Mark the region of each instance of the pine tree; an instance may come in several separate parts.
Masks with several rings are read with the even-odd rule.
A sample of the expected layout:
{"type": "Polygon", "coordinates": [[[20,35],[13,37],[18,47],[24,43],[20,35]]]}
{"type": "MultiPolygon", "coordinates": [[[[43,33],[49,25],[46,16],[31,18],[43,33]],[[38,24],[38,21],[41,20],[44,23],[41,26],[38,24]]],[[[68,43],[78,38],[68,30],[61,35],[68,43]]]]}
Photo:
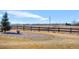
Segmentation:
{"type": "Polygon", "coordinates": [[[9,31],[11,29],[10,24],[10,22],[8,20],[8,16],[7,12],[5,12],[2,18],[1,25],[1,31],[4,32],[9,31]]]}

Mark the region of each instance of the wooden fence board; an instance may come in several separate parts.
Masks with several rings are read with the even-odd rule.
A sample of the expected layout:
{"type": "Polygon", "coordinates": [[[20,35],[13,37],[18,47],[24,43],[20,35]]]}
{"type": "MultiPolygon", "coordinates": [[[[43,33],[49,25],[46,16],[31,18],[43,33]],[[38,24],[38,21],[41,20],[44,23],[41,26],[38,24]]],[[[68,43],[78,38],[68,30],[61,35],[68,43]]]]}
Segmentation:
{"type": "Polygon", "coordinates": [[[34,31],[32,30],[43,31],[49,31],[47,32],[51,31],[64,32],[79,32],[79,28],[74,28],[73,27],[71,28],[72,27],[68,28],[57,27],[59,28],[55,27],[38,27],[26,26],[13,26],[12,29],[20,29],[25,30],[29,30],[34,31]]]}

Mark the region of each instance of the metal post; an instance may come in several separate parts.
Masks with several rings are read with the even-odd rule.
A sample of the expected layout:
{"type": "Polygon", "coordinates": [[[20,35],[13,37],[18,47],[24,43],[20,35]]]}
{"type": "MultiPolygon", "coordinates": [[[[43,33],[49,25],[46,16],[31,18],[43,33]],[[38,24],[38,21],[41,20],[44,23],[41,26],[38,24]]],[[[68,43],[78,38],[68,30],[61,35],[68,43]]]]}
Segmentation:
{"type": "Polygon", "coordinates": [[[49,28],[51,24],[51,16],[49,16],[49,28]]]}
{"type": "Polygon", "coordinates": [[[49,21],[48,32],[50,31],[51,23],[51,16],[49,16],[49,21]]]}

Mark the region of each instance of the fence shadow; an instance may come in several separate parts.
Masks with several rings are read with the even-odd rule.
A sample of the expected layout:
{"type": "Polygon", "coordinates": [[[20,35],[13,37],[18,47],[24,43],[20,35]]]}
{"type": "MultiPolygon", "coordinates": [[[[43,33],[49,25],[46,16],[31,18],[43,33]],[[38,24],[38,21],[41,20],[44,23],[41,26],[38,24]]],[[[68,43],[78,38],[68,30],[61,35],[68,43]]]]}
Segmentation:
{"type": "Polygon", "coordinates": [[[10,34],[21,35],[21,33],[18,34],[17,32],[7,32],[3,34],[10,34]]]}

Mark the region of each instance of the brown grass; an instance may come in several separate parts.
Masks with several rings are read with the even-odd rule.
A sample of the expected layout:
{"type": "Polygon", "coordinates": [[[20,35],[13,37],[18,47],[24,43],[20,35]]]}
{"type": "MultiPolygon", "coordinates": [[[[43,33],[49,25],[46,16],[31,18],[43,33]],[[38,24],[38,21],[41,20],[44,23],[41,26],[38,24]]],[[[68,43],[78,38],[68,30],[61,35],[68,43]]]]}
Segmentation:
{"type": "MultiPolygon", "coordinates": [[[[64,48],[62,49],[67,48],[79,48],[79,38],[78,34],[71,33],[73,34],[67,33],[57,33],[45,32],[41,31],[41,32],[34,31],[36,32],[32,31],[33,32],[29,31],[24,31],[27,33],[41,34],[49,35],[50,36],[46,39],[47,38],[36,38],[38,39],[32,38],[21,38],[13,36],[4,35],[0,35],[0,48],[4,49],[5,48],[9,48],[7,49],[11,48],[15,49],[18,48],[16,49],[21,48],[26,48],[31,49],[29,48],[35,49],[33,48],[42,49],[47,49],[51,48],[49,49],[55,48],[53,49],[58,48],[56,49],[64,48]]],[[[23,32],[22,30],[21,32],[23,32]]]]}

